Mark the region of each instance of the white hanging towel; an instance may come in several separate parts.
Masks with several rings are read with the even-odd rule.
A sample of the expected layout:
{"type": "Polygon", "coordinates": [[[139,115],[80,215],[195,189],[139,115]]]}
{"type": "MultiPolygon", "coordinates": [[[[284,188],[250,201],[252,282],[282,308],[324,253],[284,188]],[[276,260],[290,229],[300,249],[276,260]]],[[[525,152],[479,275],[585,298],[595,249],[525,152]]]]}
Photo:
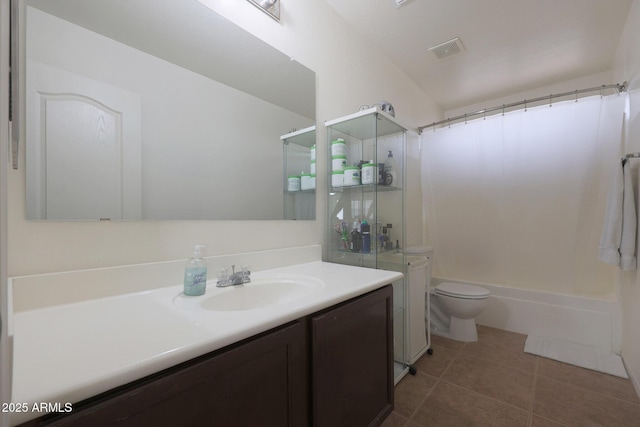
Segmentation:
{"type": "Polygon", "coordinates": [[[631,270],[636,269],[636,240],[637,218],[635,206],[633,185],[632,183],[630,162],[622,158],[609,191],[598,255],[598,260],[617,266],[623,270],[631,270]]]}

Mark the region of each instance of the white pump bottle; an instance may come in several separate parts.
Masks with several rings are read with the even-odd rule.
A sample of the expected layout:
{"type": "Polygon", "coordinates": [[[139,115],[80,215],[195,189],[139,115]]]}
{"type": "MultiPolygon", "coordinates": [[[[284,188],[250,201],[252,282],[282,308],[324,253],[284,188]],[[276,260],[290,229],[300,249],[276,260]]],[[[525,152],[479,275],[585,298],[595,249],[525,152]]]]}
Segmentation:
{"type": "Polygon", "coordinates": [[[385,161],[384,168],[386,172],[390,174],[392,178],[389,184],[391,186],[398,186],[399,184],[397,181],[397,171],[398,173],[397,165],[395,159],[391,150],[389,150],[387,159],[385,161]]]}

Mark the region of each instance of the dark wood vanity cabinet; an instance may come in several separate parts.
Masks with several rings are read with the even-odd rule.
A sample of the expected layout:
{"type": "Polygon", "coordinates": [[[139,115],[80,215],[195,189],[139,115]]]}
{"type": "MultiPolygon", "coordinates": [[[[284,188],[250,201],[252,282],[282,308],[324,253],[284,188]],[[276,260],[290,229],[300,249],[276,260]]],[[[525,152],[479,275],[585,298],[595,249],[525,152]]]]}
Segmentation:
{"type": "Polygon", "coordinates": [[[378,425],[393,411],[393,353],[392,288],[388,286],[311,317],[310,321],[311,353],[311,386],[313,425],[320,427],[332,427],[373,426],[378,425]]]}
{"type": "Polygon", "coordinates": [[[75,405],[72,413],[44,417],[25,424],[29,426],[76,426],[81,427],[117,426],[121,427],[198,426],[305,426],[308,418],[308,401],[307,397],[308,377],[306,339],[306,325],[303,320],[292,323],[236,344],[221,351],[214,352],[86,400],[75,405]]]}
{"type": "Polygon", "coordinates": [[[379,425],[393,408],[392,286],[388,286],[214,352],[78,403],[70,414],[52,414],[27,422],[23,426],[119,426],[123,427],[160,426],[222,426],[226,427],[345,426],[354,427],[379,425]]]}

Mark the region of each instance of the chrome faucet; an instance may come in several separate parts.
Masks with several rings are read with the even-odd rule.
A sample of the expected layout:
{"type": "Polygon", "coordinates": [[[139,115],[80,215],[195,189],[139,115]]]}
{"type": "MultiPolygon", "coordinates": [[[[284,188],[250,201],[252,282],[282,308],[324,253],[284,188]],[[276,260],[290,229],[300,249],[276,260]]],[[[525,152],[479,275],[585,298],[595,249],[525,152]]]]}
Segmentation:
{"type": "Polygon", "coordinates": [[[244,265],[241,267],[241,271],[235,273],[235,265],[232,265],[232,274],[229,276],[227,268],[220,268],[218,276],[217,287],[223,287],[239,285],[251,282],[250,281],[250,271],[248,266],[244,265]]]}

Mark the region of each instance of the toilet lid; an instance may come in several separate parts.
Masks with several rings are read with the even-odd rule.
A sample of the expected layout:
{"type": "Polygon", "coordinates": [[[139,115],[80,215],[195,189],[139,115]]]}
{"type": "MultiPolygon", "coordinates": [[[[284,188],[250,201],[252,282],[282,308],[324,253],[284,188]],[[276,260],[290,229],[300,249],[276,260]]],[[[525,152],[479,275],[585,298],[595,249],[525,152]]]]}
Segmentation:
{"type": "Polygon", "coordinates": [[[444,282],[435,287],[436,294],[440,294],[457,298],[472,299],[486,299],[490,294],[488,290],[479,286],[453,282],[444,282]]]}

